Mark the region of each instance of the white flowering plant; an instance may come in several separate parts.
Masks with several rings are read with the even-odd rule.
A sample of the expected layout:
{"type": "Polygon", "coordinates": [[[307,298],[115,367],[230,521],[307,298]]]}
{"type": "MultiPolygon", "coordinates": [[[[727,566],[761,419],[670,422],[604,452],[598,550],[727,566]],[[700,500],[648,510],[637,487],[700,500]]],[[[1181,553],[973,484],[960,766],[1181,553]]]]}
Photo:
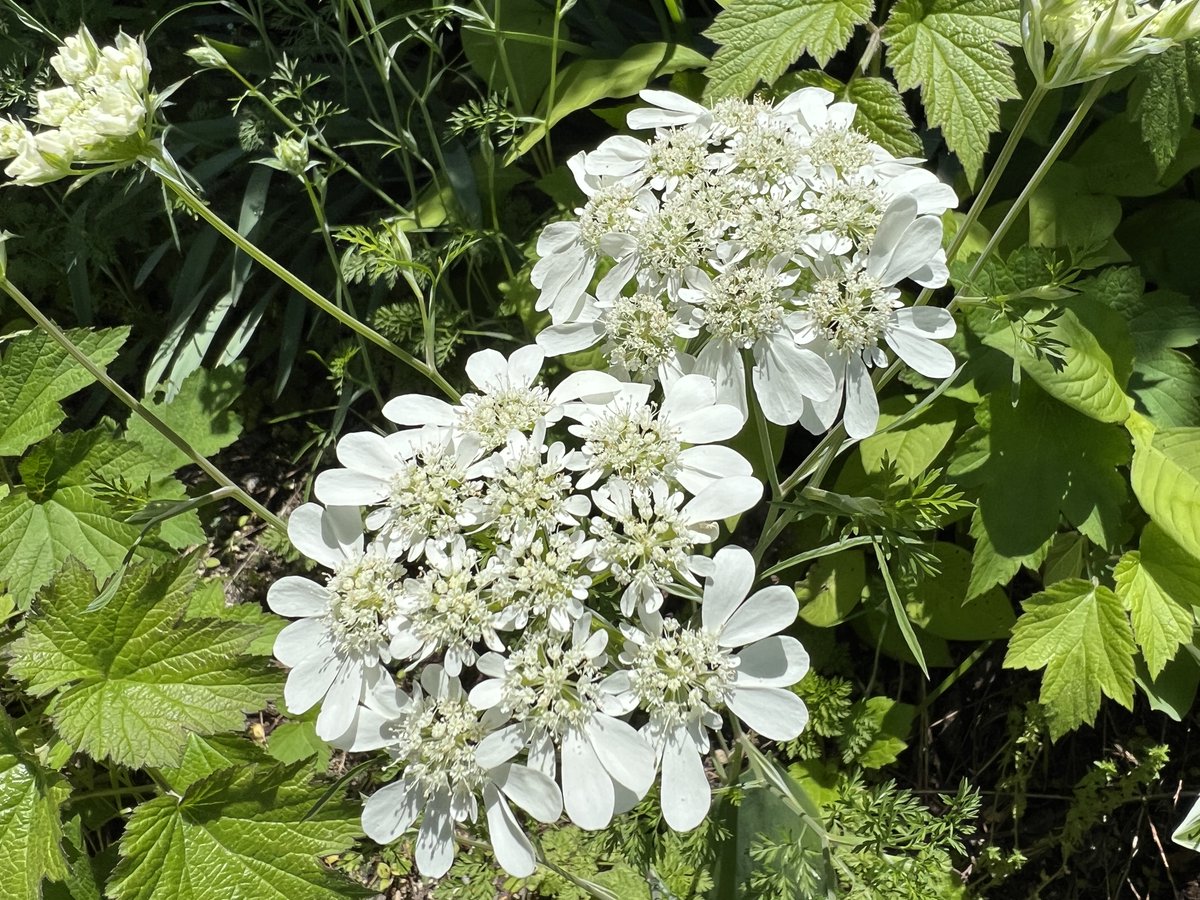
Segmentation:
{"type": "Polygon", "coordinates": [[[16,283],[49,241],[18,198],[0,246],[0,670],[6,688],[0,730],[0,897],[132,900],[345,897],[711,898],[1018,896],[1080,873],[1076,894],[1153,896],[1178,882],[1159,832],[1194,850],[1197,812],[1177,809],[1190,765],[1186,727],[1196,689],[1200,401],[1192,235],[1200,15],[1195,0],[777,0],[728,0],[717,13],[656,2],[665,39],[655,43],[634,0],[613,0],[609,14],[534,1],[396,11],[381,3],[178,5],[163,19],[85,26],[0,0],[0,48],[20,29],[46,44],[45,64],[0,66],[5,197],[41,197],[78,227],[114,184],[165,198],[173,235],[152,252],[128,239],[62,273],[70,308],[42,280],[31,298],[16,283]],[[156,291],[171,300],[126,328],[60,329],[54,320],[114,321],[156,291]],[[1094,759],[1094,725],[1107,737],[1093,771],[1063,775],[1052,753],[1094,759]],[[1161,858],[1137,873],[1112,850],[1153,840],[1161,858]],[[1025,807],[1070,797],[1065,824],[1045,827],[1025,807]],[[167,55],[183,24],[204,33],[183,62],[167,55]],[[92,302],[87,272],[102,271],[118,297],[92,302]],[[245,162],[245,194],[231,208],[223,188],[245,162]],[[61,403],[95,382],[129,410],[117,415],[98,393],[61,403]],[[194,71],[164,90],[153,83],[178,63],[194,71]],[[249,517],[199,512],[232,498],[249,517]],[[314,328],[305,303],[349,330],[314,328]],[[1138,800],[1145,823],[1115,814],[1138,800]]]}

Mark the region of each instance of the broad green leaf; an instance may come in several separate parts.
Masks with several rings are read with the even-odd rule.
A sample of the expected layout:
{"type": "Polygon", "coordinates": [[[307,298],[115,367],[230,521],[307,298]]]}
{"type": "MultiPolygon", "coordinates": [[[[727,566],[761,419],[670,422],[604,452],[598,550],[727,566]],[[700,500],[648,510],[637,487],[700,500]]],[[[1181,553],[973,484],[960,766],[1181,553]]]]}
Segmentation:
{"type": "MultiPolygon", "coordinates": [[[[6,349],[0,359],[0,456],[19,456],[31,445],[48,436],[66,417],[58,402],[92,383],[94,378],[44,332],[32,331],[6,342],[6,349]]],[[[129,333],[128,327],[92,331],[83,329],[67,331],[68,337],[97,365],[104,366],[113,360],[129,333]]]]}
{"type": "Polygon", "coordinates": [[[1020,43],[1019,0],[901,0],[893,8],[883,31],[889,50],[888,60],[902,91],[920,87],[929,123],[942,129],[948,147],[959,156],[972,180],[981,168],[991,133],[999,128],[999,102],[1018,97],[1011,57],[1003,47],[1020,43]]]}
{"type": "Polygon", "coordinates": [[[808,570],[804,579],[794,587],[800,605],[799,618],[808,623],[820,627],[831,627],[844,621],[861,601],[866,583],[865,561],[862,550],[842,550],[817,560],[808,570]]]}
{"type": "Polygon", "coordinates": [[[1200,428],[1180,428],[1155,431],[1148,421],[1134,413],[1129,423],[1134,439],[1134,451],[1131,470],[1131,482],[1139,503],[1154,522],[1175,542],[1193,557],[1200,558],[1200,428]]]}
{"type": "Polygon", "coordinates": [[[1110,589],[1079,578],[1057,583],[1022,603],[1022,614],[1015,625],[1004,662],[1005,668],[1045,669],[1039,699],[1046,708],[1050,735],[1054,741],[1080,724],[1094,722],[1103,694],[1132,709],[1135,646],[1133,633],[1120,600],[1110,589]]]}
{"type": "Polygon", "coordinates": [[[317,736],[314,721],[304,721],[285,722],[277,726],[270,732],[267,751],[272,758],[284,763],[290,763],[313,758],[312,765],[318,770],[323,771],[328,764],[331,756],[331,749],[329,744],[317,736]]]}
{"type": "Polygon", "coordinates": [[[131,565],[110,602],[98,611],[86,611],[98,592],[94,576],[74,560],[66,565],[52,584],[39,594],[35,613],[27,618],[24,634],[12,645],[10,669],[35,696],[54,695],[47,710],[62,738],[93,757],[135,767],[177,765],[182,761],[188,734],[241,730],[245,712],[257,710],[278,694],[280,676],[264,662],[241,655],[255,635],[253,628],[231,622],[183,618],[190,594],[194,589],[193,558],[187,557],[172,565],[156,568],[144,562],[131,565]]]}
{"type": "Polygon", "coordinates": [[[1113,116],[1090,133],[1070,159],[1071,163],[1083,171],[1089,188],[1096,193],[1106,193],[1121,197],[1146,197],[1161,193],[1174,185],[1200,164],[1200,131],[1189,128],[1183,137],[1174,160],[1163,172],[1159,172],[1150,151],[1143,142],[1138,127],[1125,116],[1113,116]]]}
{"type": "Polygon", "coordinates": [[[678,44],[648,43],[631,46],[618,59],[582,59],[565,66],[560,73],[553,97],[544,96],[536,115],[543,121],[518,141],[509,161],[524,154],[537,144],[554,125],[569,114],[588,107],[602,99],[628,97],[643,89],[659,76],[704,66],[709,60],[697,52],[678,44]]]}
{"type": "Polygon", "coordinates": [[[1190,295],[1194,294],[1196,284],[1200,283],[1200,254],[1196,253],[1194,235],[1200,232],[1200,202],[1182,197],[1174,197],[1155,202],[1127,217],[1118,229],[1116,237],[1127,252],[1141,268],[1148,279],[1159,287],[1190,295]]]}
{"type": "Polygon", "coordinates": [[[246,767],[222,770],[189,786],[181,798],[162,795],[135,808],[120,842],[121,859],[107,888],[111,900],[338,900],[372,895],[326,869],[318,858],[345,850],[361,833],[357,808],[342,800],[327,803],[309,815],[324,793],[321,787],[308,784],[303,767],[246,767]]]}
{"type": "Polygon", "coordinates": [[[1156,678],[1170,660],[1174,658],[1180,645],[1191,640],[1195,624],[1194,606],[1200,606],[1200,562],[1174,543],[1158,526],[1151,522],[1142,533],[1138,550],[1123,555],[1114,571],[1116,593],[1130,613],[1137,641],[1142,650],[1151,677],[1156,678]]]}
{"type": "Polygon", "coordinates": [[[866,473],[873,474],[880,472],[885,457],[893,462],[897,473],[911,482],[926,473],[933,465],[952,438],[957,424],[957,405],[949,401],[936,401],[898,426],[888,428],[912,408],[913,403],[903,397],[890,397],[881,402],[879,425],[876,434],[864,440],[858,445],[863,467],[866,473]]]}
{"type": "Polygon", "coordinates": [[[561,57],[564,43],[569,41],[570,33],[566,22],[560,19],[557,30],[559,45],[556,55],[553,43],[555,30],[555,10],[533,0],[492,0],[482,6],[491,22],[477,22],[465,17],[461,20],[461,40],[464,54],[473,71],[484,79],[492,93],[498,95],[507,94],[518,111],[532,108],[549,82],[556,56],[561,57]]]}
{"type": "Polygon", "coordinates": [[[1121,507],[1126,499],[1125,480],[1116,469],[1129,461],[1129,440],[1120,428],[1085,417],[1053,399],[1029,380],[1024,380],[1015,408],[1006,395],[992,394],[976,414],[980,423],[964,435],[948,470],[964,486],[977,485],[979,523],[996,554],[1019,559],[1036,553],[1055,534],[1063,517],[1096,544],[1111,547],[1124,523],[1121,507]]]}
{"type": "Polygon", "coordinates": [[[1036,356],[1006,322],[991,323],[982,312],[968,317],[969,324],[976,329],[985,344],[1001,351],[1019,363],[1022,371],[1054,398],[1089,417],[1101,422],[1123,422],[1133,408],[1133,403],[1124,390],[1131,366],[1131,344],[1124,321],[1116,314],[1095,304],[1088,310],[1086,304],[1074,304],[1071,308],[1063,310],[1046,330],[1047,337],[1061,343],[1062,360],[1052,361],[1045,356],[1036,356]],[[1095,326],[1107,339],[1104,343],[1088,325],[1095,326]],[[1089,320],[1086,324],[1081,316],[1086,314],[1089,320]]]}
{"type": "Polygon", "coordinates": [[[856,741],[871,735],[871,742],[853,758],[856,763],[867,769],[878,769],[894,763],[907,746],[916,712],[915,706],[882,696],[876,696],[855,702],[851,713],[856,741]]]}
{"type": "Polygon", "coordinates": [[[60,880],[68,875],[62,848],[62,827],[60,808],[69,793],[69,786],[58,774],[45,768],[21,746],[5,713],[0,710],[0,895],[7,900],[40,900],[43,879],[60,880]]]}
{"type": "Polygon", "coordinates": [[[1200,425],[1200,370],[1188,355],[1173,349],[1166,349],[1137,358],[1128,387],[1129,391],[1145,414],[1157,427],[1170,428],[1200,425]]]}
{"type": "Polygon", "coordinates": [[[857,108],[853,124],[881,146],[897,157],[918,156],[923,155],[922,145],[914,133],[914,126],[899,92],[893,84],[885,79],[872,77],[853,78],[839,94],[839,98],[855,103],[857,108]]]}
{"type": "Polygon", "coordinates": [[[1111,194],[1091,191],[1080,168],[1060,161],[1050,171],[1029,199],[1029,242],[1031,246],[1080,250],[1094,250],[1106,244],[1112,237],[1122,218],[1122,208],[1119,200],[1111,194]]]}
{"type": "Polygon", "coordinates": [[[875,5],[874,0],[730,0],[704,35],[720,46],[706,72],[709,78],[706,97],[746,96],[761,82],[770,85],[805,52],[813,56],[822,67],[847,45],[856,27],[869,21],[875,5]]]}
{"type": "MultiPolygon", "coordinates": [[[[144,402],[147,408],[188,442],[196,452],[205,457],[211,456],[235,441],[241,431],[242,421],[230,408],[244,390],[244,374],[241,366],[226,366],[210,370],[198,369],[184,380],[178,392],[170,401],[147,398],[144,402]]],[[[188,464],[189,458],[138,415],[130,414],[124,438],[142,445],[147,459],[155,460],[155,476],[167,475],[188,464]]]]}
{"type": "MultiPolygon", "coordinates": [[[[102,579],[113,573],[137,538],[141,529],[124,521],[141,503],[130,505],[129,497],[147,494],[149,499],[178,499],[184,496],[183,486],[172,478],[150,479],[155,465],[138,445],[118,440],[101,427],[90,431],[54,434],[32,449],[18,466],[23,484],[0,500],[0,580],[24,607],[39,587],[48,582],[68,558],[78,559],[102,579]]],[[[171,520],[158,533],[177,549],[205,540],[194,512],[171,520]]],[[[166,558],[163,544],[142,542],[137,553],[141,558],[166,558]]]]}
{"type": "Polygon", "coordinates": [[[972,563],[971,554],[963,548],[947,542],[936,542],[930,549],[937,559],[938,574],[915,582],[904,580],[900,586],[907,610],[913,622],[931,634],[947,639],[973,641],[1007,638],[1016,617],[1007,594],[994,587],[968,599],[972,563]]]}
{"type": "Polygon", "coordinates": [[[999,553],[992,544],[978,508],[973,513],[969,532],[976,542],[972,552],[971,573],[966,595],[968,600],[978,597],[994,587],[1008,584],[1022,568],[1035,572],[1043,565],[1052,547],[1053,537],[1049,538],[1040,546],[1029,553],[1010,556],[999,553]]]}
{"type": "Polygon", "coordinates": [[[1194,643],[1189,645],[1164,667],[1157,677],[1151,678],[1144,659],[1135,660],[1136,670],[1135,680],[1145,695],[1151,709],[1164,713],[1177,722],[1182,722],[1193,706],[1200,682],[1200,663],[1197,659],[1197,653],[1194,643]]]}
{"type": "Polygon", "coordinates": [[[1184,136],[1192,126],[1196,110],[1196,93],[1200,80],[1200,43],[1190,40],[1187,44],[1171,47],[1164,52],[1144,59],[1138,66],[1138,76],[1130,93],[1131,116],[1139,122],[1143,141],[1153,157],[1158,174],[1162,175],[1175,157],[1184,136]]]}
{"type": "Polygon", "coordinates": [[[160,769],[160,773],[172,790],[182,792],[196,782],[217,772],[236,767],[245,767],[268,761],[263,750],[247,737],[243,735],[218,735],[202,736],[193,732],[188,735],[183,755],[178,765],[160,769]]]}

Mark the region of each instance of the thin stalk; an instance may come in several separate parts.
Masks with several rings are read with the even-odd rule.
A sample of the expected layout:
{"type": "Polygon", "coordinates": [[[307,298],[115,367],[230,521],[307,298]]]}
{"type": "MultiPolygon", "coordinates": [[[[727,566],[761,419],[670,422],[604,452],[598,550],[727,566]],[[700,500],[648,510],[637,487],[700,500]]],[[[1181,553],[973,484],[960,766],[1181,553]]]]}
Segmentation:
{"type": "Polygon", "coordinates": [[[327,300],[297,276],[252,243],[219,217],[185,185],[155,169],[155,173],[169,190],[182,200],[187,207],[206,221],[220,234],[303,297],[365,339],[387,351],[396,358],[428,379],[453,401],[459,400],[459,394],[437,371],[327,300]]]}
{"type": "MultiPolygon", "coordinates": [[[[1021,113],[979,191],[974,198],[968,212],[946,252],[948,262],[952,262],[986,207],[998,183],[1038,108],[1049,92],[1048,88],[1038,85],[1025,103],[1021,113]]],[[[936,289],[924,288],[912,305],[918,306],[927,304],[936,289]]]]}
{"type": "Polygon", "coordinates": [[[1085,120],[1092,106],[1104,90],[1108,80],[1104,78],[1094,81],[1063,130],[1016,199],[974,263],[966,280],[970,284],[980,272],[989,257],[1003,239],[1049,171],[1076,132],[1085,120]]]}
{"type": "Polygon", "coordinates": [[[0,289],[7,295],[80,365],[129,409],[144,420],[185,455],[216,483],[228,489],[235,499],[265,522],[286,535],[287,528],[283,520],[253,498],[206,458],[200,454],[181,436],[108,375],[102,368],[98,366],[30,300],[5,277],[0,276],[0,289]]]}

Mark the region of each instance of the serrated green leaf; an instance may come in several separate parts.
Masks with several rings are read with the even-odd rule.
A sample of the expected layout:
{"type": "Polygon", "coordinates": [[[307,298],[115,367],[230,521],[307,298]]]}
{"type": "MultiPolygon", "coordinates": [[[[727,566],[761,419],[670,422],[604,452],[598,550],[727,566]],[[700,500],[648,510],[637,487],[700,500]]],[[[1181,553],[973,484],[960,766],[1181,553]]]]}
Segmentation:
{"type": "Polygon", "coordinates": [[[1138,358],[1128,389],[1146,415],[1159,428],[1170,428],[1200,425],[1200,368],[1186,355],[1177,350],[1169,349],[1138,358]]]}
{"type": "Polygon", "coordinates": [[[1093,722],[1103,694],[1132,709],[1135,644],[1132,630],[1120,599],[1110,589],[1079,578],[1057,583],[1022,603],[1022,614],[1015,625],[1004,662],[1005,668],[1045,669],[1039,699],[1046,708],[1050,735],[1055,740],[1079,725],[1093,722]]]}
{"type": "Polygon", "coordinates": [[[1137,125],[1125,116],[1115,116],[1095,127],[1070,158],[1071,163],[1084,171],[1089,189],[1096,193],[1106,193],[1121,197],[1146,197],[1161,193],[1178,182],[1200,164],[1200,131],[1189,129],[1184,135],[1174,159],[1164,172],[1158,173],[1149,149],[1143,142],[1137,125]]]}
{"type": "Polygon", "coordinates": [[[250,766],[268,761],[263,750],[247,737],[243,735],[218,735],[202,736],[193,732],[188,737],[182,757],[177,766],[160,768],[160,773],[172,790],[182,793],[194,783],[217,772],[236,767],[250,766]]]}
{"type": "MultiPolygon", "coordinates": [[[[242,422],[230,408],[244,390],[244,371],[242,366],[226,366],[210,370],[198,369],[184,380],[178,392],[170,401],[147,398],[143,403],[147,408],[182,437],[202,456],[211,456],[234,442],[241,432],[242,422]]],[[[147,459],[154,460],[157,469],[151,474],[159,477],[170,474],[190,462],[189,458],[138,415],[130,414],[124,438],[142,446],[147,459]]]]}
{"type": "Polygon", "coordinates": [[[20,746],[7,715],[0,710],[0,895],[9,900],[41,900],[43,879],[60,880],[67,876],[67,867],[62,848],[62,827],[60,808],[69,793],[69,786],[60,776],[39,764],[35,758],[20,746]]]}
{"type": "Polygon", "coordinates": [[[178,765],[182,759],[188,734],[240,730],[245,712],[258,710],[278,694],[280,676],[263,662],[240,655],[253,638],[255,629],[231,622],[183,618],[189,595],[194,588],[191,557],[158,569],[143,562],[131,565],[109,604],[94,612],[86,610],[98,592],[94,576],[81,564],[72,560],[39,596],[34,613],[27,618],[25,632],[9,648],[11,670],[35,696],[54,695],[47,710],[63,739],[97,759],[107,758],[132,767],[178,765]]]}
{"type": "Polygon", "coordinates": [[[1029,246],[1093,251],[1103,246],[1111,239],[1122,218],[1122,209],[1119,199],[1106,192],[1093,192],[1087,184],[1083,171],[1070,163],[1060,162],[1053,166],[1029,199],[1029,246]]]}
{"type": "Polygon", "coordinates": [[[850,716],[856,721],[855,734],[872,734],[872,739],[862,752],[856,755],[855,762],[867,769],[878,769],[893,764],[907,746],[916,711],[914,706],[882,696],[876,696],[855,702],[850,716]],[[869,729],[863,727],[863,722],[869,723],[869,729]]]}
{"type": "Polygon", "coordinates": [[[318,857],[339,852],[349,846],[360,833],[357,808],[342,800],[324,804],[313,816],[307,815],[322,795],[322,788],[308,784],[302,767],[280,767],[264,771],[260,766],[223,770],[191,785],[181,799],[171,796],[158,797],[135,808],[120,842],[121,859],[107,888],[111,900],[339,900],[372,895],[323,867],[318,857]]]}
{"type": "MultiPolygon", "coordinates": [[[[117,508],[111,494],[115,485],[127,485],[136,492],[144,491],[153,463],[147,460],[140,446],[117,440],[102,427],[90,431],[54,434],[34,447],[18,466],[23,483],[0,500],[0,579],[22,606],[72,557],[86,564],[98,577],[105,578],[115,570],[138,537],[140,529],[125,522],[126,513],[117,508]]],[[[204,539],[194,512],[172,520],[172,528],[166,532],[173,545],[184,546],[204,539]]],[[[170,477],[149,485],[150,498],[172,499],[183,496],[183,486],[170,477]]],[[[138,550],[138,557],[163,560],[167,554],[162,544],[142,542],[138,550]]]]}
{"type": "MultiPolygon", "coordinates": [[[[7,342],[7,348],[0,360],[0,457],[21,455],[29,446],[46,437],[64,420],[65,414],[57,402],[93,383],[94,379],[43,331],[31,331],[7,342]]],[[[113,360],[129,333],[128,327],[92,331],[83,329],[67,331],[68,337],[97,365],[104,366],[113,360]]]]}
{"type": "Polygon", "coordinates": [[[1019,22],[1020,0],[902,0],[894,6],[883,31],[889,50],[889,61],[901,90],[920,88],[929,123],[942,129],[948,147],[958,155],[971,179],[980,171],[991,133],[999,129],[999,102],[1019,97],[1009,54],[1002,45],[1017,45],[1021,39],[1019,22]]]}
{"type": "Polygon", "coordinates": [[[746,96],[761,81],[769,86],[804,53],[812,55],[822,67],[847,45],[856,26],[868,22],[874,9],[874,0],[731,0],[704,34],[720,46],[706,72],[709,78],[705,97],[746,96]]]}
{"type": "Polygon", "coordinates": [[[1187,44],[1171,47],[1164,52],[1144,59],[1138,66],[1138,75],[1130,95],[1130,115],[1139,123],[1143,140],[1154,159],[1158,174],[1162,176],[1175,157],[1184,136],[1191,127],[1196,110],[1196,95],[1197,81],[1200,76],[1200,43],[1190,40],[1187,44]]]}
{"type": "Polygon", "coordinates": [[[973,513],[969,532],[976,542],[972,554],[971,573],[966,595],[969,602],[995,586],[1008,584],[1023,567],[1034,573],[1045,562],[1052,547],[1053,538],[1048,539],[1039,547],[1027,554],[1006,555],[998,552],[991,542],[980,512],[977,508],[973,513]]]}
{"type": "Polygon", "coordinates": [[[1114,571],[1116,594],[1130,611],[1137,641],[1142,650],[1151,678],[1157,678],[1164,667],[1176,654],[1180,645],[1191,640],[1195,624],[1194,606],[1200,605],[1200,561],[1191,556],[1151,522],[1142,533],[1138,551],[1131,551],[1122,556],[1114,571]]]}
{"type": "Polygon", "coordinates": [[[1125,481],[1116,468],[1129,462],[1129,440],[1119,427],[1090,419],[1055,401],[1029,380],[1024,380],[1016,407],[1005,396],[993,394],[979,417],[984,423],[966,432],[948,470],[964,486],[978,485],[978,519],[996,554],[1017,559],[1036,553],[1057,532],[1062,516],[1099,546],[1111,546],[1124,521],[1121,508],[1126,498],[1125,481]]]}
{"type": "Polygon", "coordinates": [[[1134,451],[1131,469],[1131,482],[1139,503],[1154,522],[1174,541],[1193,557],[1200,558],[1200,428],[1167,429],[1155,432],[1151,424],[1136,414],[1130,418],[1129,427],[1134,436],[1134,451]]]}
{"type": "Polygon", "coordinates": [[[923,149],[914,132],[914,125],[906,109],[900,93],[893,84],[885,79],[872,77],[853,78],[840,94],[840,98],[855,103],[857,107],[853,125],[864,132],[874,141],[897,157],[922,156],[923,149]]]}
{"type": "Polygon", "coordinates": [[[269,735],[267,751],[272,758],[284,763],[291,763],[311,759],[313,767],[322,772],[328,764],[331,756],[331,748],[329,744],[316,735],[314,721],[283,722],[274,728],[269,735]]]}

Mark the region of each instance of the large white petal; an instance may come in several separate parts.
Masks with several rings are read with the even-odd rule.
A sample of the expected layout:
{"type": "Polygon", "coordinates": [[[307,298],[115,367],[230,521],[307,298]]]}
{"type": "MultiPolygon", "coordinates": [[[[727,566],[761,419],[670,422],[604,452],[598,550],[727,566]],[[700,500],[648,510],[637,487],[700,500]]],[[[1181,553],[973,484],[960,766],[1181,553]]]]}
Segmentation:
{"type": "Polygon", "coordinates": [[[707,409],[699,410],[672,420],[672,424],[679,428],[679,437],[684,443],[697,444],[728,440],[740,432],[745,422],[745,416],[738,407],[724,403],[710,405],[707,409]]]}
{"type": "Polygon", "coordinates": [[[362,825],[365,834],[377,843],[386,845],[410,828],[419,813],[421,797],[408,781],[402,778],[381,788],[368,798],[362,811],[362,825]]]}
{"type": "Polygon", "coordinates": [[[752,379],[756,396],[767,419],[775,424],[790,425],[798,421],[803,410],[805,398],[825,400],[832,392],[835,385],[833,374],[829,365],[820,354],[797,345],[789,333],[780,333],[758,343],[756,347],[756,363],[752,371],[752,379]]]}
{"type": "Polygon", "coordinates": [[[852,358],[847,362],[846,395],[844,423],[847,434],[853,439],[861,439],[871,436],[875,431],[878,423],[879,413],[878,401],[869,371],[864,363],[858,358],[852,358]]]}
{"type": "Polygon", "coordinates": [[[782,631],[794,623],[798,610],[798,601],[792,588],[782,585],[775,585],[759,590],[735,610],[719,633],[718,644],[723,647],[741,647],[782,631]]]}
{"type": "Polygon", "coordinates": [[[693,495],[699,494],[713,483],[731,477],[742,477],[752,475],[753,469],[750,463],[739,453],[731,448],[720,445],[702,445],[688,448],[682,451],[677,458],[679,469],[676,476],[677,480],[693,495]]]}
{"type": "Polygon", "coordinates": [[[623,178],[639,172],[645,165],[650,155],[650,148],[648,144],[631,136],[625,135],[616,135],[606,139],[593,151],[587,153],[585,164],[588,172],[597,175],[623,178]]]}
{"type": "Polygon", "coordinates": [[[549,777],[537,769],[517,764],[507,764],[491,772],[492,779],[505,795],[534,818],[544,823],[552,823],[559,819],[563,810],[563,800],[558,785],[549,777]]]}
{"type": "Polygon", "coordinates": [[[752,554],[743,548],[731,545],[718,550],[713,559],[713,573],[705,586],[701,610],[702,625],[706,632],[719,633],[735,610],[745,600],[756,578],[756,568],[752,554]]]}
{"type": "Polygon", "coordinates": [[[795,693],[781,688],[750,686],[737,686],[728,700],[728,708],[749,727],[768,739],[780,741],[793,739],[802,732],[808,721],[808,712],[804,703],[795,693]]]}
{"type": "Polygon", "coordinates": [[[556,404],[572,400],[583,399],[588,402],[606,402],[622,391],[623,383],[608,373],[591,370],[583,370],[569,374],[551,391],[549,399],[556,404]]]}
{"type": "Polygon", "coordinates": [[[488,734],[480,741],[475,750],[475,758],[478,765],[485,769],[490,769],[508,762],[525,748],[526,740],[522,726],[518,724],[512,724],[488,734]]]}
{"type": "MultiPolygon", "coordinates": [[[[684,375],[673,383],[667,391],[661,408],[660,417],[678,426],[681,418],[709,409],[716,403],[716,388],[712,379],[700,374],[684,375]]],[[[690,438],[683,439],[692,442],[690,438]]]]}
{"type": "Polygon", "coordinates": [[[506,379],[508,367],[507,362],[501,353],[490,348],[474,352],[468,359],[465,366],[467,376],[478,389],[486,391],[503,385],[506,379]]]}
{"type": "Polygon", "coordinates": [[[658,108],[643,108],[630,111],[627,116],[628,127],[633,130],[642,130],[661,127],[673,127],[690,123],[708,114],[708,109],[692,100],[674,92],[660,90],[643,89],[638,96],[658,108]]]}
{"type": "Polygon", "coordinates": [[[514,387],[527,387],[531,386],[539,374],[545,359],[545,353],[535,345],[523,345],[512,352],[509,357],[507,365],[507,372],[509,384],[514,387]]]}
{"type": "Polygon", "coordinates": [[[446,791],[439,791],[430,800],[424,811],[424,816],[415,845],[415,859],[418,869],[422,875],[432,878],[439,878],[447,872],[452,864],[456,849],[453,833],[453,823],[449,812],[450,798],[446,791]]]}
{"type": "Polygon", "coordinates": [[[681,726],[668,731],[662,759],[661,800],[663,816],[670,827],[677,831],[689,831],[699,825],[707,814],[711,801],[711,790],[705,773],[700,755],[686,729],[681,726]]]}
{"type": "Polygon", "coordinates": [[[919,373],[929,378],[942,379],[950,376],[956,368],[956,361],[954,355],[947,347],[903,329],[893,328],[886,333],[885,340],[901,359],[919,373]]]}
{"type": "Polygon", "coordinates": [[[540,233],[537,243],[537,252],[539,256],[543,257],[567,251],[578,242],[580,235],[580,228],[578,222],[573,220],[549,223],[540,233]]]}
{"type": "Polygon", "coordinates": [[[919,216],[908,225],[894,246],[885,246],[883,255],[876,256],[876,245],[872,247],[867,259],[867,273],[885,285],[894,285],[928,264],[941,249],[942,227],[941,220],[934,216],[919,216]]]}
{"type": "Polygon", "coordinates": [[[599,300],[607,302],[615,299],[634,276],[637,270],[638,260],[637,255],[630,255],[618,261],[605,275],[596,286],[596,296],[599,300]]]}
{"type": "Polygon", "coordinates": [[[736,348],[728,342],[720,340],[710,340],[702,349],[695,363],[696,371],[709,377],[715,382],[717,401],[722,404],[732,406],[740,411],[744,420],[747,414],[747,407],[744,364],[736,348]]]}
{"type": "Polygon", "coordinates": [[[372,475],[347,469],[332,469],[320,472],[315,480],[313,489],[316,496],[328,505],[359,506],[371,505],[385,499],[389,494],[389,486],[384,477],[372,475]]]}
{"type": "Polygon", "coordinates": [[[531,843],[502,796],[493,784],[486,784],[483,791],[489,835],[493,852],[499,865],[511,875],[522,878],[532,875],[536,867],[531,843]]]}
{"type": "Polygon", "coordinates": [[[931,339],[946,339],[954,336],[957,330],[955,321],[949,310],[932,306],[899,308],[892,314],[896,325],[906,331],[931,339]]]}
{"type": "Polygon", "coordinates": [[[314,503],[306,503],[294,510],[288,521],[288,534],[293,545],[307,557],[331,569],[335,568],[362,548],[362,525],[359,511],[351,504],[324,508],[314,503]]]}
{"type": "Polygon", "coordinates": [[[740,686],[755,686],[786,687],[797,683],[808,672],[809,658],[801,643],[793,637],[776,635],[755,642],[735,655],[738,662],[735,683],[740,686]]]}
{"type": "Polygon", "coordinates": [[[579,827],[588,830],[598,830],[606,827],[611,821],[614,810],[614,792],[612,780],[598,758],[591,744],[578,729],[572,728],[564,734],[561,751],[561,776],[563,800],[568,817],[579,827]]]}
{"type": "Polygon", "coordinates": [[[762,498],[763,484],[754,477],[740,476],[730,478],[712,485],[688,502],[682,511],[688,523],[718,521],[737,515],[751,508],[762,498]]]}
{"type": "Polygon", "coordinates": [[[654,780],[656,769],[654,751],[634,728],[622,720],[601,714],[594,714],[587,724],[586,732],[601,763],[615,782],[637,795],[638,800],[648,792],[654,780]]]}
{"type": "Polygon", "coordinates": [[[340,662],[336,657],[327,656],[308,661],[291,669],[284,686],[284,700],[287,712],[296,715],[304,712],[311,708],[324,696],[331,685],[339,670],[340,662]]]}
{"type": "Polygon", "coordinates": [[[298,576],[286,576],[271,584],[267,594],[267,602],[272,611],[282,616],[293,617],[306,617],[318,615],[327,609],[331,596],[329,590],[306,578],[298,576]]]}
{"type": "Polygon", "coordinates": [[[382,411],[385,417],[397,424],[408,426],[436,425],[449,426],[455,424],[456,418],[453,408],[447,402],[434,397],[418,394],[406,394],[391,399],[383,407],[382,411]]]}
{"type": "Polygon", "coordinates": [[[584,350],[598,342],[604,335],[604,327],[593,322],[569,322],[559,325],[552,325],[542,330],[536,337],[537,344],[548,356],[558,356],[584,350]]]}
{"type": "Polygon", "coordinates": [[[352,658],[343,661],[322,703],[321,710],[316,723],[316,734],[324,740],[334,740],[346,732],[352,724],[364,686],[363,662],[356,658],[352,658]]]}
{"type": "Polygon", "coordinates": [[[325,623],[321,618],[307,617],[290,623],[281,630],[275,639],[273,651],[276,658],[289,667],[295,667],[306,661],[326,657],[332,652],[329,634],[325,623]]]}

